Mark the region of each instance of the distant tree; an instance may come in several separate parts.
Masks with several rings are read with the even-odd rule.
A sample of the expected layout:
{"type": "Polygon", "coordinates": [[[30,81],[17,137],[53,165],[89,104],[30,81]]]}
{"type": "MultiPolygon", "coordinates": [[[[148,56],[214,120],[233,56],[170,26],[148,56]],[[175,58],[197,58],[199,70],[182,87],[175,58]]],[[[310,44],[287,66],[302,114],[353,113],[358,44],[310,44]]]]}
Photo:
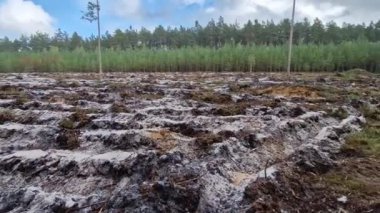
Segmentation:
{"type": "Polygon", "coordinates": [[[175,39],[176,44],[177,43],[176,47],[180,48],[181,47],[188,46],[192,45],[193,41],[193,36],[190,31],[188,31],[185,27],[181,26],[180,27],[179,29],[175,28],[173,35],[176,37],[178,37],[178,39],[175,39]]]}
{"type": "Polygon", "coordinates": [[[97,21],[98,35],[98,53],[99,69],[99,73],[101,74],[103,73],[102,69],[102,65],[101,46],[101,42],[100,23],[100,15],[99,17],[100,7],[99,0],[96,0],[96,3],[89,1],[87,7],[87,11],[83,13],[82,19],[84,19],[92,23],[92,22],[96,20],[97,21]]]}
{"type": "Polygon", "coordinates": [[[111,44],[112,48],[121,49],[125,50],[127,46],[127,42],[126,37],[123,31],[119,29],[116,29],[113,34],[112,41],[111,39],[111,44]]]}
{"type": "Polygon", "coordinates": [[[181,37],[178,29],[176,26],[173,30],[171,27],[168,27],[166,31],[167,31],[167,46],[172,47],[178,48],[181,47],[182,42],[185,42],[181,40],[181,37]]]}
{"type": "Polygon", "coordinates": [[[305,17],[302,23],[302,28],[300,34],[299,42],[302,43],[310,43],[311,41],[311,28],[310,30],[311,26],[310,21],[306,18],[305,17]]]}
{"type": "Polygon", "coordinates": [[[138,34],[136,30],[131,26],[125,31],[126,38],[128,42],[128,47],[133,49],[137,47],[138,43],[138,34]]]}
{"type": "Polygon", "coordinates": [[[63,31],[59,28],[53,37],[51,43],[51,45],[57,47],[61,50],[66,49],[68,49],[69,45],[68,46],[69,41],[69,37],[67,33],[68,32],[63,31]]]}
{"type": "MultiPolygon", "coordinates": [[[[193,26],[189,27],[182,26],[165,28],[161,25],[156,27],[153,31],[143,28],[137,30],[131,27],[124,29],[118,29],[111,33],[106,32],[102,36],[98,29],[98,37],[92,35],[86,38],[74,33],[69,37],[65,31],[59,29],[50,39],[49,35],[36,34],[29,37],[23,36],[13,41],[8,38],[3,38],[0,47],[0,51],[39,51],[54,46],[62,50],[73,50],[78,47],[82,47],[86,50],[102,50],[99,47],[99,37],[100,39],[100,46],[122,50],[139,48],[143,47],[152,48],[162,47],[169,48],[179,48],[189,46],[213,47],[218,48],[226,44],[259,45],[285,45],[288,41],[290,30],[290,19],[285,19],[277,23],[272,20],[264,22],[257,20],[248,20],[244,25],[240,26],[236,23],[232,24],[227,24],[221,16],[217,22],[212,20],[203,27],[197,20],[193,26]]],[[[312,23],[306,18],[302,21],[295,23],[294,28],[294,41],[296,44],[325,43],[333,43],[337,44],[347,41],[365,40],[373,42],[380,41],[380,21],[368,23],[370,25],[360,24],[351,24],[345,23],[341,26],[332,21],[325,24],[319,19],[315,19],[312,23]]],[[[89,2],[88,11],[83,18],[90,21],[96,21],[98,16],[97,4],[89,2]]],[[[101,65],[101,51],[99,61],[101,65]]],[[[259,56],[256,60],[260,60],[259,56]]]]}
{"type": "Polygon", "coordinates": [[[314,21],[313,25],[311,27],[311,42],[318,44],[323,42],[324,40],[324,35],[325,31],[324,26],[321,20],[317,18],[314,21]]]}
{"type": "Polygon", "coordinates": [[[139,40],[142,44],[143,45],[148,47],[152,47],[151,46],[152,35],[150,31],[143,27],[143,29],[142,27],[139,33],[139,40]]]}
{"type": "MultiPolygon", "coordinates": [[[[19,39],[15,39],[12,43],[12,51],[21,51],[22,49],[22,45],[20,40],[19,39]]],[[[2,50],[1,46],[0,48],[0,52],[2,50]]]]}
{"type": "Polygon", "coordinates": [[[224,22],[224,18],[221,16],[220,16],[216,25],[217,26],[216,33],[217,46],[219,47],[225,44],[228,39],[228,25],[224,22]]]}
{"type": "Polygon", "coordinates": [[[367,37],[369,41],[375,42],[376,40],[376,31],[378,31],[380,31],[380,29],[378,30],[376,28],[376,26],[374,22],[372,20],[368,26],[367,25],[366,32],[366,37],[367,37]]]}
{"type": "Polygon", "coordinates": [[[164,47],[162,46],[166,45],[167,33],[165,29],[162,25],[158,25],[160,26],[156,27],[153,33],[153,37],[154,45],[157,47],[164,47]]]}
{"type": "Polygon", "coordinates": [[[277,40],[276,44],[284,44],[288,42],[288,40],[290,32],[291,21],[288,19],[284,19],[278,24],[277,29],[278,29],[276,33],[277,33],[276,38],[277,36],[277,40]]]}
{"type": "Polygon", "coordinates": [[[70,41],[69,48],[71,51],[76,49],[82,46],[83,41],[82,37],[79,36],[77,32],[74,32],[71,37],[70,41]]]}
{"type": "Polygon", "coordinates": [[[113,37],[112,36],[107,30],[104,35],[103,35],[101,39],[102,45],[102,47],[107,48],[105,49],[111,48],[112,42],[113,37]]]}
{"type": "Polygon", "coordinates": [[[212,47],[217,47],[218,41],[218,29],[214,20],[215,19],[211,19],[207,25],[204,29],[204,33],[205,37],[206,45],[212,47]]]}
{"type": "Polygon", "coordinates": [[[13,44],[9,39],[8,37],[4,37],[3,39],[0,39],[0,51],[5,52],[10,51],[8,52],[13,51],[14,51],[13,44]]]}
{"type": "Polygon", "coordinates": [[[326,24],[326,32],[324,38],[325,43],[340,43],[341,41],[342,40],[339,26],[333,21],[332,21],[326,24]]]}
{"type": "Polygon", "coordinates": [[[48,34],[47,33],[43,33],[37,32],[36,34],[32,35],[31,36],[29,41],[29,45],[31,49],[38,52],[48,49],[50,45],[51,41],[51,40],[48,34]]]}
{"type": "Polygon", "coordinates": [[[191,29],[193,30],[191,30],[195,37],[196,43],[201,46],[205,45],[206,41],[205,42],[205,37],[204,33],[203,28],[198,21],[195,21],[194,27],[191,29]]]}
{"type": "Polygon", "coordinates": [[[254,33],[254,40],[255,44],[262,44],[264,39],[263,38],[263,27],[256,18],[254,21],[253,29],[254,33]]]}
{"type": "Polygon", "coordinates": [[[26,50],[26,49],[30,49],[29,43],[30,39],[31,38],[26,37],[28,36],[22,35],[19,40],[20,42],[20,46],[21,44],[20,48],[26,50]]]}
{"type": "Polygon", "coordinates": [[[244,26],[243,30],[242,28],[243,39],[243,43],[247,45],[247,44],[251,44],[254,43],[255,36],[254,33],[253,24],[250,19],[244,26]]]}
{"type": "Polygon", "coordinates": [[[374,25],[375,31],[375,39],[376,41],[380,41],[380,20],[374,25]]]}
{"type": "Polygon", "coordinates": [[[97,36],[96,36],[92,34],[92,35],[85,39],[84,42],[84,46],[86,50],[90,50],[92,51],[97,50],[98,43],[98,39],[97,36]]]}
{"type": "Polygon", "coordinates": [[[236,22],[233,24],[229,24],[231,25],[227,26],[227,35],[228,33],[227,41],[228,43],[233,44],[240,43],[242,39],[241,35],[240,34],[240,28],[238,23],[236,22]]]}
{"type": "Polygon", "coordinates": [[[271,21],[267,21],[266,26],[264,29],[264,33],[265,37],[264,40],[266,44],[275,44],[277,40],[277,36],[278,38],[276,31],[277,31],[277,27],[274,23],[272,19],[271,21]]]}

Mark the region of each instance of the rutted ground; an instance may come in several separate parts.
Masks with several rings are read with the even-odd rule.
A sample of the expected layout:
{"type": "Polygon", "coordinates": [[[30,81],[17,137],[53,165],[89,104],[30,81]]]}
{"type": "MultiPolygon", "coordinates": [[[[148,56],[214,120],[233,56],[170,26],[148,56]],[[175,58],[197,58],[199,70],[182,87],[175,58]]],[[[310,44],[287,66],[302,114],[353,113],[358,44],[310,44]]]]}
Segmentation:
{"type": "Polygon", "coordinates": [[[346,136],[361,129],[367,121],[360,110],[364,105],[368,108],[379,108],[378,94],[357,94],[366,98],[357,100],[344,91],[364,88],[368,91],[378,92],[379,82],[376,77],[359,81],[345,81],[334,75],[320,75],[299,74],[289,83],[282,74],[196,73],[166,73],[148,74],[142,73],[120,74],[108,74],[99,80],[92,74],[2,74],[0,83],[0,211],[22,212],[26,210],[40,212],[90,212],[94,211],[129,212],[241,212],[273,209],[277,211],[293,211],[311,208],[323,211],[345,209],[369,209],[373,207],[344,201],[347,197],[324,193],[313,188],[305,188],[305,184],[296,179],[304,174],[323,174],[337,166],[337,159],[346,136]]]}

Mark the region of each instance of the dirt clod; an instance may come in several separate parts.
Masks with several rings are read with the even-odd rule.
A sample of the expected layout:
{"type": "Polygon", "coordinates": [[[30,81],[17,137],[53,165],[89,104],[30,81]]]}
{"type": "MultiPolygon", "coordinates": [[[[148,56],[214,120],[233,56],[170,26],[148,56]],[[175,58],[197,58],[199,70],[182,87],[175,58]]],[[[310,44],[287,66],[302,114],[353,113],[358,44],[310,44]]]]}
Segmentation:
{"type": "Polygon", "coordinates": [[[79,132],[80,131],[74,130],[65,130],[57,136],[56,142],[59,148],[62,149],[68,149],[72,150],[77,148],[80,147],[79,132]]]}
{"type": "Polygon", "coordinates": [[[2,110],[1,112],[0,110],[0,124],[2,124],[6,122],[11,121],[15,119],[15,115],[10,112],[11,111],[6,110],[2,110]]]}
{"type": "Polygon", "coordinates": [[[88,124],[91,120],[89,116],[87,116],[87,114],[85,110],[82,110],[78,109],[68,117],[61,120],[59,124],[60,127],[64,129],[76,129],[81,128],[88,124]]]}
{"type": "Polygon", "coordinates": [[[222,142],[222,137],[219,136],[209,132],[203,132],[205,133],[201,133],[196,136],[196,140],[195,141],[198,146],[203,149],[207,149],[212,145],[216,143],[218,143],[222,142]]]}

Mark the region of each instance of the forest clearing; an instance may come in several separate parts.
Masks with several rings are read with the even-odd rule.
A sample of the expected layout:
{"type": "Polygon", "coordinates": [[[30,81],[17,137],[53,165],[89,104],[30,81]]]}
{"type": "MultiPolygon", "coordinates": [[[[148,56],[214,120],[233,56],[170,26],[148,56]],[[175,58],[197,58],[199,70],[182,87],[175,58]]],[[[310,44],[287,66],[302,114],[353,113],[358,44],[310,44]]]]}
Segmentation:
{"type": "Polygon", "coordinates": [[[344,73],[294,73],[290,82],[284,73],[106,73],[101,81],[94,74],[68,74],[48,73],[0,74],[0,183],[0,212],[18,212],[23,209],[39,212],[119,212],[234,212],[277,211],[298,212],[307,208],[317,212],[350,210],[350,212],[368,212],[379,209],[380,187],[379,171],[380,107],[380,76],[360,70],[354,70],[344,73]]]}
{"type": "Polygon", "coordinates": [[[298,213],[302,212],[373,213],[380,211],[380,1],[314,0],[113,0],[77,0],[55,1],[27,0],[0,0],[0,213],[223,213],[298,213]]]}

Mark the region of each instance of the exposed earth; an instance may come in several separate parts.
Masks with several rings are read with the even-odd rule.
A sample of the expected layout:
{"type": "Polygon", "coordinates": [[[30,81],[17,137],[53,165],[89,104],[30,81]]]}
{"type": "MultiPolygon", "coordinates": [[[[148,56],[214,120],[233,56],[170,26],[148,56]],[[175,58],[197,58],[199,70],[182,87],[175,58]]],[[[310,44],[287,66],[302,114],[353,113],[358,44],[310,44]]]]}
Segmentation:
{"type": "Polygon", "coordinates": [[[360,70],[346,73],[294,74],[289,82],[286,74],[238,73],[119,73],[105,74],[101,80],[94,74],[0,74],[0,212],[243,212],[380,212],[380,153],[379,143],[380,77],[360,70]]]}

